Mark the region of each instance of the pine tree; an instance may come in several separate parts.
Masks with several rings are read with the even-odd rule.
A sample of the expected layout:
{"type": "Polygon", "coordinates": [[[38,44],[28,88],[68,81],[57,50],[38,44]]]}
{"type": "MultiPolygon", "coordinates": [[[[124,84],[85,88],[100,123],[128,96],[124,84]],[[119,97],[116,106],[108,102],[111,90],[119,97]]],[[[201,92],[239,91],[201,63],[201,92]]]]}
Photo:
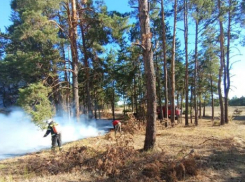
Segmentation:
{"type": "Polygon", "coordinates": [[[143,51],[144,66],[146,75],[146,79],[147,99],[147,119],[146,134],[145,141],[144,150],[148,150],[153,149],[155,145],[156,135],[156,130],[155,126],[156,122],[156,98],[155,75],[153,61],[153,55],[151,42],[152,34],[150,31],[150,23],[149,14],[150,8],[147,0],[138,0],[139,10],[139,17],[141,33],[141,44],[143,51]]]}

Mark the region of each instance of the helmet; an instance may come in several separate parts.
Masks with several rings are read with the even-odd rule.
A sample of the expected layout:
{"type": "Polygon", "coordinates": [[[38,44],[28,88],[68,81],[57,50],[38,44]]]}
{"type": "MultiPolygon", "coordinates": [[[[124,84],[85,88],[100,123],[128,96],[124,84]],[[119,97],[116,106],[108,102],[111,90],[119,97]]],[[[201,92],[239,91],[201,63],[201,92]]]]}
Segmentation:
{"type": "Polygon", "coordinates": [[[52,119],[49,119],[45,122],[48,124],[50,124],[52,121],[52,119]]]}

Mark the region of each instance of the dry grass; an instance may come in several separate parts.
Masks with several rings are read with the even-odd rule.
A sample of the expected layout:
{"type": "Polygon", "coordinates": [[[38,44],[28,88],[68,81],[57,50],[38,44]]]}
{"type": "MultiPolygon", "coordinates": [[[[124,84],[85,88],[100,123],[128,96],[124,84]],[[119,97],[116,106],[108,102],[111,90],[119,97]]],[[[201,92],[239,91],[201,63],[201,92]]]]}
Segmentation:
{"type": "Polygon", "coordinates": [[[153,151],[145,152],[142,151],[145,136],[144,124],[138,122],[133,118],[122,124],[123,134],[115,136],[113,130],[106,135],[82,140],[64,145],[64,152],[53,154],[49,151],[44,151],[10,159],[0,161],[0,182],[26,181],[27,182],[54,182],[59,181],[74,182],[83,181],[81,182],[96,181],[108,182],[135,181],[147,182],[164,181],[170,182],[181,181],[192,182],[196,181],[207,182],[211,181],[220,182],[230,182],[245,181],[245,122],[244,118],[245,108],[238,108],[243,110],[239,116],[234,116],[232,121],[228,124],[223,126],[214,126],[212,121],[208,117],[199,120],[199,126],[195,126],[191,124],[187,127],[183,124],[179,124],[174,127],[164,127],[158,120],[156,138],[156,146],[153,151]]]}

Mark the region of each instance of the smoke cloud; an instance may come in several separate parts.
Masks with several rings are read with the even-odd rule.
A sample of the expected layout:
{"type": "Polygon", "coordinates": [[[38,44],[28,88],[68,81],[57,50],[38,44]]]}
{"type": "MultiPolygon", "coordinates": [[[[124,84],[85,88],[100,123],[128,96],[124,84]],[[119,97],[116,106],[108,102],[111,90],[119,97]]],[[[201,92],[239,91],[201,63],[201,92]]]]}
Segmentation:
{"type": "MultiPolygon", "coordinates": [[[[50,133],[47,137],[43,137],[46,131],[39,128],[33,123],[31,122],[30,118],[23,110],[19,109],[13,109],[8,115],[0,114],[0,160],[18,155],[22,155],[26,153],[35,152],[39,151],[43,149],[49,149],[51,146],[51,137],[50,133]]],[[[80,122],[76,122],[76,119],[71,119],[64,117],[54,117],[53,120],[59,124],[61,129],[62,137],[62,143],[70,142],[85,138],[92,137],[104,134],[111,128],[112,128],[110,120],[100,120],[86,121],[85,119],[81,118],[80,122]]]]}

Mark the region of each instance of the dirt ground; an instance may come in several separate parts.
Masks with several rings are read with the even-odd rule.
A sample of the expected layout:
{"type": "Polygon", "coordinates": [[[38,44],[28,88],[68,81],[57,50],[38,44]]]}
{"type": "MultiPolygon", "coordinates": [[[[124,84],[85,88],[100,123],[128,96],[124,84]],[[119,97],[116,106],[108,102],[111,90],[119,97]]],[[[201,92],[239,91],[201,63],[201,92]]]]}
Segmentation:
{"type": "Polygon", "coordinates": [[[178,124],[173,127],[166,127],[157,120],[157,128],[155,149],[147,152],[143,152],[145,136],[145,125],[132,118],[122,124],[122,128],[123,132],[115,137],[113,130],[105,135],[73,142],[65,145],[62,153],[59,152],[54,154],[49,151],[43,151],[15,158],[0,161],[0,182],[24,181],[29,182],[53,182],[57,181],[72,182],[83,182],[96,181],[109,182],[140,181],[145,182],[161,181],[210,182],[245,182],[245,107],[229,107],[231,121],[224,126],[220,126],[218,118],[219,112],[217,108],[215,110],[215,122],[210,119],[211,108],[206,108],[207,117],[199,119],[199,125],[195,126],[191,122],[188,127],[184,125],[184,119],[178,124]],[[241,110],[240,114],[232,115],[235,109],[241,110]]]}

